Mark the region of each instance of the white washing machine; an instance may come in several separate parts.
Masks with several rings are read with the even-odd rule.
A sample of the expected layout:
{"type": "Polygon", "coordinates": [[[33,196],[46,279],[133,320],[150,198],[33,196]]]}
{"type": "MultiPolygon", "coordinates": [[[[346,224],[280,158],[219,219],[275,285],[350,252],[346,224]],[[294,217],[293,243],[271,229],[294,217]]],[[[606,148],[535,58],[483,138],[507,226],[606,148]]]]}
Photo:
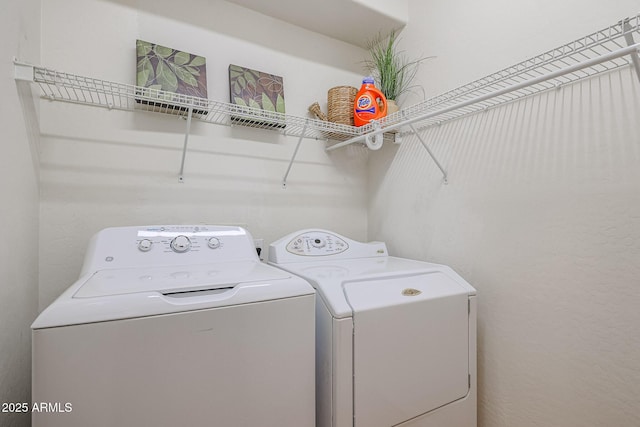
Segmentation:
{"type": "Polygon", "coordinates": [[[269,246],[270,263],[308,280],[316,289],[316,369],[317,427],[473,427],[477,426],[476,362],[476,293],[474,288],[447,266],[389,256],[384,242],[360,243],[326,230],[304,230],[290,234],[269,246]]]}
{"type": "Polygon", "coordinates": [[[33,324],[33,371],[32,398],[36,409],[32,414],[33,427],[91,427],[189,426],[250,427],[315,426],[314,367],[314,321],[315,291],[307,282],[284,271],[261,263],[258,258],[250,234],[242,228],[211,226],[147,226],[104,229],[91,241],[79,279],[42,313],[33,324]]]}

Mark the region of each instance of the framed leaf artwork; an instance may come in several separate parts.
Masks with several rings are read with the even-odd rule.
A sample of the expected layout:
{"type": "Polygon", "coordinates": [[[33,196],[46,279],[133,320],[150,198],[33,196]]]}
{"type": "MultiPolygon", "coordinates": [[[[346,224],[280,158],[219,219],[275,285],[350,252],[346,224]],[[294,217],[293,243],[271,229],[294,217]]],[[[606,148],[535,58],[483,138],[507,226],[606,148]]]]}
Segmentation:
{"type": "MultiPolygon", "coordinates": [[[[151,90],[140,92],[151,98],[157,97],[161,102],[156,102],[146,99],[137,99],[139,103],[165,108],[171,110],[186,111],[187,107],[171,105],[171,101],[177,100],[179,95],[185,95],[204,99],[196,102],[196,106],[206,107],[207,92],[206,61],[204,57],[188,53],[140,40],[136,40],[137,70],[136,85],[151,90]],[[160,95],[157,90],[168,92],[168,94],[160,95]]],[[[193,112],[199,114],[206,114],[206,110],[195,108],[193,112]]]]}
{"type": "MultiPolygon", "coordinates": [[[[250,107],[262,110],[266,113],[285,113],[285,104],[283,78],[279,76],[231,64],[229,70],[230,100],[232,104],[246,107],[250,107]]],[[[232,122],[268,128],[285,128],[283,121],[243,119],[237,116],[231,116],[232,122]]]]}

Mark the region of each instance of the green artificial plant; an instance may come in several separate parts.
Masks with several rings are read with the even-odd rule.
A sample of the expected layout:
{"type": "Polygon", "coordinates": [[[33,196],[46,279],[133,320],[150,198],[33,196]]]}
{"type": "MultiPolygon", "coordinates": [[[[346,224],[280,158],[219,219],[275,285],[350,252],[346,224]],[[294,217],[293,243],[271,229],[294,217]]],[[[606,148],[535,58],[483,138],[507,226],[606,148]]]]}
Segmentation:
{"type": "Polygon", "coordinates": [[[411,60],[407,57],[404,51],[398,50],[397,42],[399,40],[395,31],[391,31],[387,38],[380,35],[367,42],[367,48],[371,56],[363,62],[374,79],[377,88],[381,90],[387,99],[397,101],[399,96],[411,90],[417,86],[411,84],[415,78],[421,62],[430,57],[422,57],[417,59],[411,60]]]}

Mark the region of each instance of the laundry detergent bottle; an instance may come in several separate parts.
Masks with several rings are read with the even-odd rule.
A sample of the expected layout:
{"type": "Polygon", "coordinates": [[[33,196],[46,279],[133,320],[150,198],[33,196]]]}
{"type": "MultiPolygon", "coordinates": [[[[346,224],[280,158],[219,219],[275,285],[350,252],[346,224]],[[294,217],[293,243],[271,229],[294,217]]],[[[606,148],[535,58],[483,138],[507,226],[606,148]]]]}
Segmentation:
{"type": "Polygon", "coordinates": [[[387,112],[387,102],[384,95],[374,84],[374,79],[371,77],[365,77],[363,80],[362,85],[356,96],[354,104],[354,122],[355,126],[362,126],[371,122],[371,120],[375,120],[386,116],[387,112]]]}

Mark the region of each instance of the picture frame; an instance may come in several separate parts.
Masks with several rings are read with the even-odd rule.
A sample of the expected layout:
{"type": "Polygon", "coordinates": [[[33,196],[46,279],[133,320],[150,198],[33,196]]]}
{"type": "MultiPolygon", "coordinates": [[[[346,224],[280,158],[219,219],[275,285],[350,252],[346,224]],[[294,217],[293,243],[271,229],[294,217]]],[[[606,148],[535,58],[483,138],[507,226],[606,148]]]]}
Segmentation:
{"type": "Polygon", "coordinates": [[[231,116],[232,123],[245,125],[253,127],[283,129],[286,125],[284,121],[285,108],[284,87],[283,77],[237,65],[231,64],[229,68],[229,88],[231,104],[239,107],[231,116]],[[259,120],[254,117],[263,115],[265,120],[259,120]]]}
{"type": "Polygon", "coordinates": [[[142,40],[136,40],[136,87],[136,94],[141,96],[135,100],[140,104],[149,106],[153,110],[160,109],[164,112],[185,112],[190,108],[184,105],[184,101],[193,101],[194,107],[192,111],[195,114],[207,114],[208,101],[207,96],[207,84],[206,61],[204,57],[142,40]]]}

